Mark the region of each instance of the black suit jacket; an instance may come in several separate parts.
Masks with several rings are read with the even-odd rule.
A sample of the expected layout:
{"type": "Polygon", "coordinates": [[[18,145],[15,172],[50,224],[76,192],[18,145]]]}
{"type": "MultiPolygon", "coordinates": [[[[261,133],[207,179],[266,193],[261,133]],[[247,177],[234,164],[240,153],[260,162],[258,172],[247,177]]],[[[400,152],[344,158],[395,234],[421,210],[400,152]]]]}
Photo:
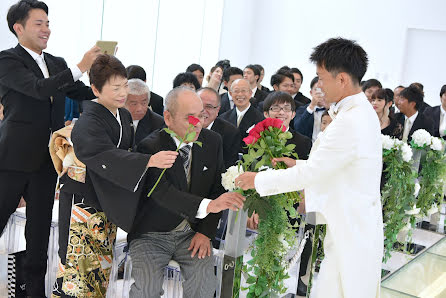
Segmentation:
{"type": "Polygon", "coordinates": [[[216,118],[210,130],[217,132],[221,137],[223,141],[223,157],[225,165],[225,168],[228,168],[236,163],[238,159],[238,154],[240,151],[241,138],[240,133],[237,127],[226,121],[220,118],[216,118]]]}
{"type": "Polygon", "coordinates": [[[139,121],[135,134],[135,144],[138,145],[140,141],[146,137],[151,133],[156,130],[159,129],[164,126],[164,121],[163,117],[160,116],[154,112],[149,109],[148,108],[146,115],[139,121]]]}
{"type": "Polygon", "coordinates": [[[225,93],[221,95],[221,100],[219,114],[220,115],[227,111],[231,109],[230,106],[230,102],[228,92],[225,93]]]}
{"type": "MultiPolygon", "coordinates": [[[[439,130],[441,111],[440,106],[441,105],[425,109],[424,113],[423,113],[426,118],[430,119],[433,123],[433,136],[438,137],[440,137],[440,133],[439,130]]],[[[446,135],[442,138],[446,139],[446,135]]]]}
{"type": "Polygon", "coordinates": [[[67,66],[63,58],[53,56],[47,53],[44,54],[45,60],[50,76],[49,78],[45,79],[38,65],[28,52],[22,46],[18,45],[16,47],[0,52],[0,92],[1,102],[4,107],[4,120],[0,125],[0,170],[7,170],[29,172],[39,169],[43,163],[50,160],[48,148],[50,133],[62,128],[64,124],[65,97],[81,100],[95,98],[90,88],[79,81],[74,82],[71,71],[67,66]]]}
{"type": "MultiPolygon", "coordinates": [[[[246,133],[247,129],[261,121],[265,119],[262,113],[256,108],[251,104],[248,110],[245,114],[240,123],[238,128],[242,139],[246,137],[249,133],[246,133]]],[[[237,117],[236,106],[231,110],[226,112],[219,116],[222,119],[230,123],[235,126],[237,126],[237,117]]]]}
{"type": "Polygon", "coordinates": [[[257,104],[264,101],[265,97],[266,98],[268,94],[268,92],[262,90],[258,88],[257,87],[256,94],[255,92],[254,96],[256,99],[257,104]]]}
{"type": "Polygon", "coordinates": [[[164,107],[163,102],[163,98],[159,95],[153,92],[150,92],[150,101],[149,105],[155,113],[156,113],[163,117],[164,107]]]}
{"type": "Polygon", "coordinates": [[[292,144],[296,145],[295,150],[300,160],[307,160],[312,147],[312,139],[290,129],[289,131],[292,133],[293,137],[287,141],[287,145],[292,144]]]}
{"type": "MultiPolygon", "coordinates": [[[[183,219],[190,221],[193,230],[202,233],[213,240],[220,214],[209,214],[203,219],[195,219],[199,205],[204,198],[215,199],[224,192],[221,182],[221,174],[224,170],[222,143],[221,137],[217,133],[203,128],[197,140],[202,142],[203,148],[194,143],[192,150],[191,175],[190,187],[188,187],[182,159],[179,155],[173,166],[167,170],[150,198],[145,197],[163,170],[156,168],[148,168],[144,185],[143,195],[141,199],[139,209],[129,239],[130,241],[142,233],[151,232],[167,232],[172,230],[180,224],[183,219]]],[[[160,130],[141,141],[137,148],[138,152],[152,154],[164,150],[176,150],[176,145],[172,138],[164,130],[160,130]]]]}
{"type": "MultiPolygon", "coordinates": [[[[432,135],[434,135],[434,125],[431,119],[430,119],[423,114],[423,113],[419,112],[414,122],[408,135],[408,142],[410,142],[412,138],[412,134],[417,130],[420,129],[424,129],[430,133],[432,135]]],[[[398,113],[394,116],[400,124],[401,124],[403,128],[404,133],[404,129],[405,117],[403,113],[398,113]]]]}
{"type": "Polygon", "coordinates": [[[294,96],[295,104],[296,102],[296,107],[311,103],[311,100],[305,96],[300,92],[299,92],[294,96]]]}

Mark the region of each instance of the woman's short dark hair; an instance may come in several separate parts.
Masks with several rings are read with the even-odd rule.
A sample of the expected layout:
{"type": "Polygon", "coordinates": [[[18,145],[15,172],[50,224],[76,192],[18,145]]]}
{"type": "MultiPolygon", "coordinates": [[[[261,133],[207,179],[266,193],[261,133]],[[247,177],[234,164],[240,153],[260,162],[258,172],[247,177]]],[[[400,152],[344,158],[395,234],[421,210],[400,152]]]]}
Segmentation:
{"type": "Polygon", "coordinates": [[[7,18],[8,26],[11,32],[16,36],[17,35],[13,27],[15,23],[19,23],[24,27],[29,17],[29,12],[33,9],[42,9],[48,16],[48,7],[45,3],[41,1],[31,0],[21,0],[15,4],[10,7],[7,14],[7,18]]]}
{"type": "Polygon", "coordinates": [[[192,64],[187,67],[186,72],[193,72],[197,70],[201,72],[204,76],[205,72],[204,69],[201,65],[193,63],[194,64],[192,64]]]}
{"type": "Polygon", "coordinates": [[[441,98],[446,91],[446,85],[443,85],[440,91],[440,96],[441,98]]]}
{"type": "Polygon", "coordinates": [[[389,89],[383,89],[381,88],[377,90],[372,94],[371,99],[384,99],[387,105],[388,102],[393,102],[393,92],[389,89]],[[392,93],[388,92],[391,91],[392,93]]]}
{"type": "Polygon", "coordinates": [[[292,112],[296,110],[295,100],[291,97],[291,95],[285,92],[279,91],[273,91],[268,94],[264,101],[263,106],[263,111],[268,113],[272,105],[276,104],[280,104],[287,103],[291,105],[292,112]]]}
{"type": "Polygon", "coordinates": [[[415,107],[417,111],[423,102],[424,94],[418,87],[413,86],[409,86],[402,90],[399,96],[408,100],[408,102],[416,102],[416,106],[415,107]]]}
{"type": "Polygon", "coordinates": [[[310,61],[314,63],[318,66],[324,68],[333,75],[341,72],[345,72],[350,75],[354,83],[359,84],[367,69],[368,63],[367,53],[354,41],[341,38],[332,38],[316,47],[310,57],[310,61]]]}
{"type": "Polygon", "coordinates": [[[95,87],[100,93],[104,85],[113,77],[120,77],[127,78],[127,74],[126,69],[119,59],[114,56],[109,55],[105,54],[101,54],[96,58],[91,67],[89,74],[90,84],[95,86],[95,87]]]}
{"type": "Polygon", "coordinates": [[[195,90],[197,90],[201,87],[198,81],[198,80],[194,74],[190,72],[182,72],[184,73],[179,73],[175,78],[173,82],[173,88],[175,88],[181,86],[182,84],[189,83],[193,84],[195,88],[195,90]]]}

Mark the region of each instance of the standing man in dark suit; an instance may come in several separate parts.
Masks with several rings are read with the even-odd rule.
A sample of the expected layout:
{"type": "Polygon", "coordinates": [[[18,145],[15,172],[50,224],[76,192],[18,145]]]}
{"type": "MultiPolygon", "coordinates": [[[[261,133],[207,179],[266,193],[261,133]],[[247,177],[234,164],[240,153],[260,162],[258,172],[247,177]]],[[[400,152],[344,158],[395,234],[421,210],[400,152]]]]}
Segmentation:
{"type": "MultiPolygon", "coordinates": [[[[150,101],[149,105],[154,112],[161,116],[163,116],[164,108],[163,102],[163,98],[159,95],[151,91],[150,92],[150,101]]],[[[131,65],[126,68],[127,72],[127,77],[129,80],[135,78],[139,79],[145,82],[146,82],[146,73],[144,69],[140,66],[138,65],[131,65]]]]}
{"type": "MultiPolygon", "coordinates": [[[[223,76],[223,82],[225,87],[229,90],[234,80],[241,79],[243,78],[243,72],[240,68],[234,67],[229,67],[224,71],[223,76]]],[[[221,96],[221,105],[220,109],[219,114],[220,115],[225,112],[232,109],[234,107],[234,103],[232,97],[229,93],[228,91],[221,96]]]]}
{"type": "Polygon", "coordinates": [[[126,102],[125,107],[131,114],[133,121],[133,125],[135,132],[135,144],[138,145],[138,143],[152,132],[164,126],[164,119],[160,116],[148,108],[151,99],[150,96],[150,91],[145,82],[139,79],[131,79],[127,81],[129,90],[126,102]]]}
{"type": "MultiPolygon", "coordinates": [[[[171,259],[179,263],[184,280],[183,285],[184,297],[213,297],[216,284],[210,239],[214,238],[221,211],[229,208],[235,210],[242,207],[244,198],[238,193],[225,193],[221,183],[221,174],[224,170],[221,139],[217,133],[202,128],[203,118],[203,105],[197,94],[188,88],[179,87],[172,90],[166,97],[166,108],[164,118],[168,128],[180,136],[184,137],[189,126],[188,115],[200,118],[194,129],[196,134],[192,142],[199,140],[203,147],[187,141],[180,146],[179,156],[172,167],[167,170],[150,197],[142,197],[139,210],[129,237],[133,269],[132,276],[135,281],[130,290],[130,297],[158,297],[162,294],[163,270],[171,259]]],[[[178,139],[169,135],[163,129],[142,140],[137,148],[139,152],[151,154],[164,150],[175,150],[180,143],[178,139]]],[[[144,185],[147,191],[151,189],[161,172],[152,168],[147,170],[147,179],[144,185]]]]}
{"type": "Polygon", "coordinates": [[[228,168],[236,163],[238,159],[238,154],[241,148],[240,147],[241,139],[239,129],[228,122],[217,117],[220,109],[220,96],[214,89],[206,87],[201,89],[197,92],[201,99],[204,107],[204,113],[203,111],[204,120],[203,127],[216,132],[220,135],[223,141],[223,157],[225,165],[225,168],[228,168]]]}
{"type": "Polygon", "coordinates": [[[0,126],[0,232],[2,232],[10,216],[15,210],[22,196],[27,204],[26,213],[27,221],[25,229],[26,247],[26,255],[25,276],[27,296],[38,297],[45,297],[44,285],[47,262],[47,252],[56,178],[56,173],[50,158],[48,145],[51,133],[64,126],[64,118],[65,96],[75,99],[94,99],[91,89],[78,80],[90,67],[100,50],[97,46],[86,52],[80,63],[68,68],[64,59],[42,52],[46,48],[50,34],[47,5],[41,1],[22,0],[10,7],[7,15],[8,25],[12,33],[17,36],[19,44],[14,48],[2,51],[0,55],[0,95],[4,110],[4,120],[0,126]]]}
{"type": "Polygon", "coordinates": [[[410,142],[412,138],[412,134],[419,129],[424,129],[434,136],[434,125],[431,119],[427,117],[421,112],[418,111],[423,102],[423,92],[414,86],[409,86],[401,91],[399,98],[398,97],[399,102],[398,106],[401,112],[395,115],[398,122],[400,122],[403,127],[403,133],[402,142],[410,142]]]}
{"type": "Polygon", "coordinates": [[[425,116],[433,121],[433,127],[434,131],[433,136],[442,138],[446,140],[446,85],[443,85],[440,91],[440,98],[441,104],[437,106],[425,110],[424,113],[425,116]]]}
{"type": "Polygon", "coordinates": [[[247,80],[248,80],[253,96],[256,100],[252,104],[257,107],[259,103],[263,101],[266,97],[268,93],[258,88],[257,85],[258,82],[261,74],[259,69],[254,65],[250,64],[245,67],[243,71],[243,78],[247,80]]]}
{"type": "Polygon", "coordinates": [[[224,113],[219,116],[220,118],[229,122],[239,128],[240,134],[242,139],[246,137],[248,134],[246,131],[252,126],[263,120],[264,118],[263,114],[255,107],[250,103],[252,92],[249,82],[245,79],[240,79],[234,81],[229,91],[234,101],[234,108],[224,113]]]}

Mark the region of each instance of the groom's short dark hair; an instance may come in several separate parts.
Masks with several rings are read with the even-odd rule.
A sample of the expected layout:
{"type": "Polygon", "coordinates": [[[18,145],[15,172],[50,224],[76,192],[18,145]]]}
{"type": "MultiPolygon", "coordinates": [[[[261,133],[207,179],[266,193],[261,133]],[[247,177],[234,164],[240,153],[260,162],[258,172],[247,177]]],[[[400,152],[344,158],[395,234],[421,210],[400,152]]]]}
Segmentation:
{"type": "Polygon", "coordinates": [[[310,61],[317,64],[317,66],[325,68],[329,73],[336,74],[340,72],[345,72],[350,75],[353,81],[358,84],[360,83],[367,69],[368,62],[367,53],[354,41],[342,38],[332,38],[316,47],[310,57],[310,61]]]}

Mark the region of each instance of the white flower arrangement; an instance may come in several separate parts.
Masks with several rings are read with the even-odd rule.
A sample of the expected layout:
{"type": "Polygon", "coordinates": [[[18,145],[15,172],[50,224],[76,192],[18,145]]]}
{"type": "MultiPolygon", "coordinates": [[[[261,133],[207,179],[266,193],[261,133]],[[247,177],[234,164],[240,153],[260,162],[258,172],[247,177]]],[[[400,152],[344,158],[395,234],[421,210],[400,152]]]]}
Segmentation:
{"type": "Polygon", "coordinates": [[[417,182],[416,181],[414,188],[414,194],[415,198],[418,197],[419,191],[421,188],[420,184],[417,182]]]}
{"type": "Polygon", "coordinates": [[[436,137],[431,137],[431,143],[430,148],[433,150],[437,151],[441,151],[443,148],[443,143],[441,139],[436,137]]]}
{"type": "Polygon", "coordinates": [[[222,186],[228,191],[234,191],[236,188],[235,183],[235,179],[244,172],[242,167],[240,166],[235,165],[228,168],[226,172],[221,174],[222,178],[222,186]]]}
{"type": "Polygon", "coordinates": [[[413,152],[409,145],[405,143],[402,143],[400,148],[401,148],[402,153],[402,157],[405,162],[409,162],[412,158],[413,154],[413,152]]]}
{"type": "Polygon", "coordinates": [[[380,135],[382,136],[382,140],[383,148],[387,150],[389,150],[393,149],[395,145],[395,141],[390,136],[386,135],[380,135]]]}
{"type": "Polygon", "coordinates": [[[415,204],[411,210],[406,210],[405,213],[407,215],[416,215],[420,213],[421,208],[417,208],[415,204]]]}
{"type": "Polygon", "coordinates": [[[412,141],[419,147],[423,147],[430,146],[431,144],[431,139],[432,137],[429,132],[423,129],[419,129],[415,131],[412,136],[412,141]]]}

